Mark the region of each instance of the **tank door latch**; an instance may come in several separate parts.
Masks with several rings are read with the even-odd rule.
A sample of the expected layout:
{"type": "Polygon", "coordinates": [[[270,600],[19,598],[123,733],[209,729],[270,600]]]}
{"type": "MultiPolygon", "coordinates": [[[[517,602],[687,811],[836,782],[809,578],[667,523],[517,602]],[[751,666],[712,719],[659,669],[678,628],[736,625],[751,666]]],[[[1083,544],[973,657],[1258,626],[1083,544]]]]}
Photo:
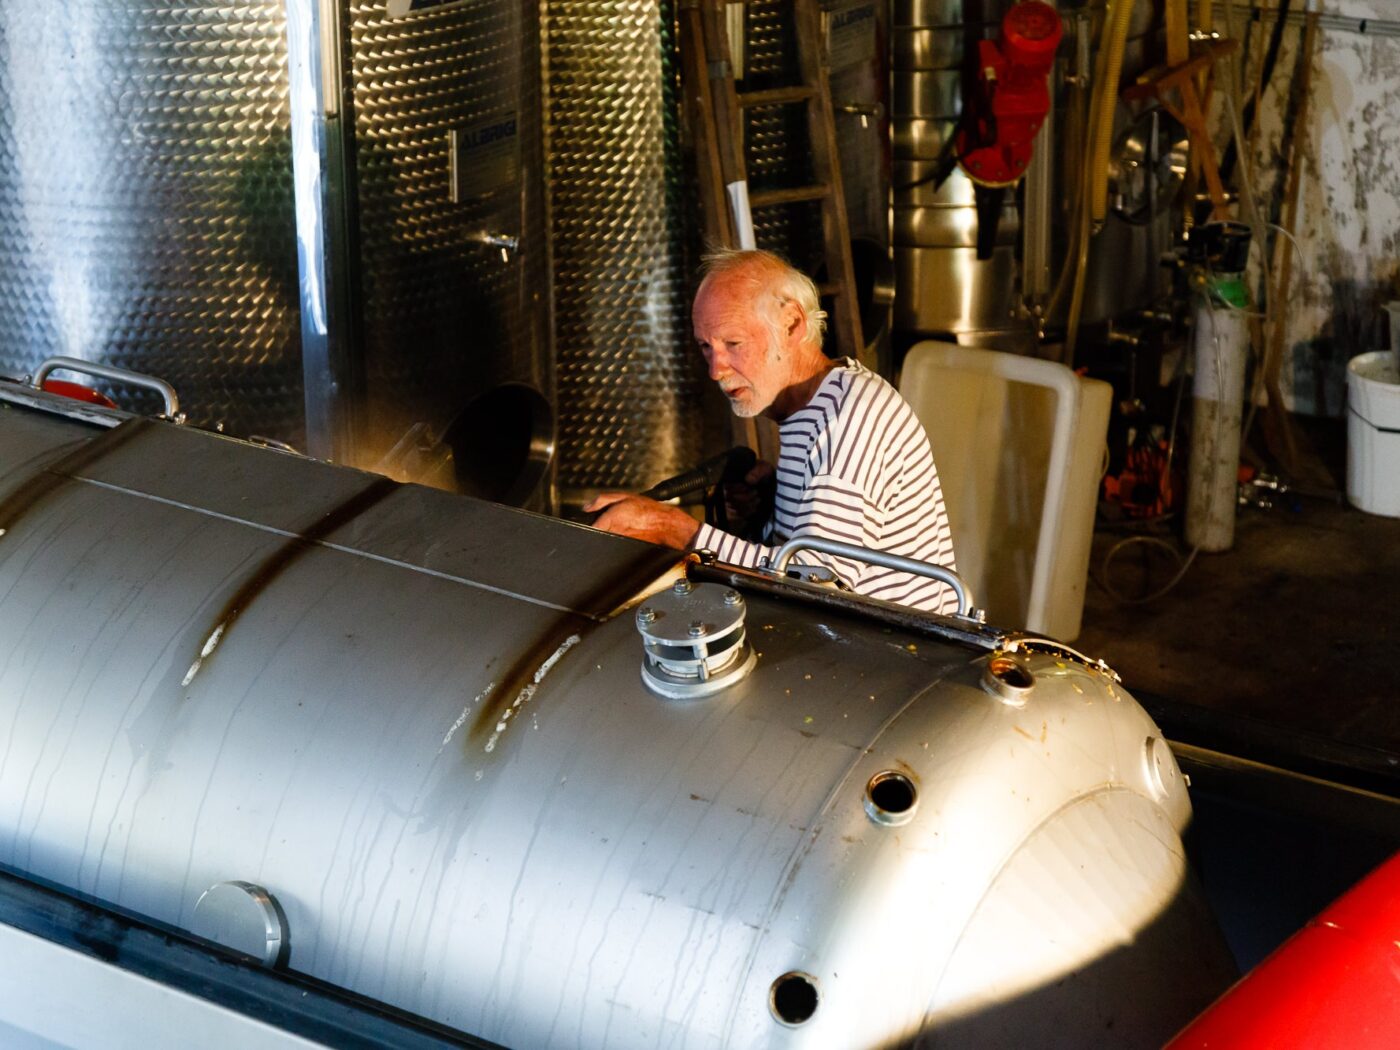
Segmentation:
{"type": "Polygon", "coordinates": [[[692,699],[710,696],[744,679],[756,663],[756,656],[748,642],[744,625],[746,608],[743,597],[736,590],[713,584],[696,584],[682,578],[671,589],[655,595],[636,611],[636,625],[643,639],[644,655],[641,672],[644,684],[655,693],[670,699],[692,699]]]}

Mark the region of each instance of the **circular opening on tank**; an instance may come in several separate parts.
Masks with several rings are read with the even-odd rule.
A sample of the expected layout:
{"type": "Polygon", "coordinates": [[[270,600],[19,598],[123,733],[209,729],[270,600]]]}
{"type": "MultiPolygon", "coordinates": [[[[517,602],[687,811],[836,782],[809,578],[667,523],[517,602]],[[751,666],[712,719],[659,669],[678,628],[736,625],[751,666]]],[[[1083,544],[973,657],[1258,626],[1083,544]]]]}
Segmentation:
{"type": "Polygon", "coordinates": [[[988,665],[988,673],[999,682],[1015,689],[1030,689],[1034,684],[1034,678],[1026,668],[1013,658],[1004,656],[998,656],[991,659],[988,665]]]}
{"type": "Polygon", "coordinates": [[[874,822],[889,826],[900,826],[912,819],[917,803],[917,790],[913,782],[904,774],[894,771],[883,771],[873,776],[867,785],[865,797],[865,808],[868,815],[874,822]]]}
{"type": "Polygon", "coordinates": [[[445,431],[442,442],[451,448],[457,489],[465,494],[511,505],[525,504],[546,472],[554,452],[554,419],[547,399],[532,387],[517,382],[499,385],[476,398],[461,411],[445,431]]]}
{"type": "Polygon", "coordinates": [[[1019,660],[1009,654],[996,654],[989,659],[984,669],[981,686],[987,692],[1009,706],[1020,708],[1024,706],[1035,681],[1033,673],[1019,660]]]}
{"type": "Polygon", "coordinates": [[[1145,767],[1149,792],[1159,801],[1165,799],[1171,792],[1174,787],[1178,773],[1178,768],[1169,746],[1162,738],[1148,735],[1145,742],[1145,767]]]}
{"type": "Polygon", "coordinates": [[[773,982],[770,991],[770,1008],[777,1019],[785,1025],[794,1026],[803,1024],[815,1014],[819,1001],[815,978],[805,973],[794,971],[783,975],[773,982]]]}

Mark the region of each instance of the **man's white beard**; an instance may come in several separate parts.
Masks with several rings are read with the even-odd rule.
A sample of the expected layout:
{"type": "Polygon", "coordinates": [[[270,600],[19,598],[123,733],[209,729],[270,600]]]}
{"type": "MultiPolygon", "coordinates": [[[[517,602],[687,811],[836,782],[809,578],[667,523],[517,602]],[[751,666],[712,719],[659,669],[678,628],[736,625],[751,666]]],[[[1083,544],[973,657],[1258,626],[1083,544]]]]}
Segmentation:
{"type": "MultiPolygon", "coordinates": [[[[751,396],[743,403],[726,394],[734,414],[740,418],[753,418],[762,414],[772,403],[772,398],[765,404],[758,399],[756,387],[750,383],[747,387],[751,396]]],[[[767,363],[769,367],[782,361],[782,352],[777,343],[770,343],[766,349],[767,363]]]]}
{"type": "Polygon", "coordinates": [[[761,414],[765,406],[760,406],[755,399],[751,398],[743,403],[730,397],[729,402],[734,415],[740,418],[753,418],[761,414]]]}

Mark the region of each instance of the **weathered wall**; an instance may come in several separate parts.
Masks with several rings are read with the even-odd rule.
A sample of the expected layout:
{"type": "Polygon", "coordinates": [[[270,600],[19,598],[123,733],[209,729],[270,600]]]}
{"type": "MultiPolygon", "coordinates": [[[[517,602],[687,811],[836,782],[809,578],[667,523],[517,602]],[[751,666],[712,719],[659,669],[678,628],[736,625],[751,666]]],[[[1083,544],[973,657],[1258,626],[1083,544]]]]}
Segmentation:
{"type": "MultiPolygon", "coordinates": [[[[1382,305],[1400,297],[1400,34],[1400,5],[1391,0],[1327,0],[1326,15],[1375,20],[1363,31],[1326,22],[1319,32],[1313,56],[1312,91],[1307,120],[1296,123],[1296,100],[1289,99],[1299,68],[1302,26],[1288,25],[1271,87],[1262,97],[1261,118],[1250,157],[1261,209],[1282,200],[1290,136],[1298,134],[1302,176],[1295,233],[1302,259],[1295,254],[1289,292],[1273,305],[1287,312],[1282,386],[1291,407],[1302,413],[1336,415],[1343,410],[1346,362],[1354,355],[1386,345],[1388,321],[1382,305]]],[[[1264,41],[1248,40],[1244,83],[1251,92],[1270,22],[1263,22],[1264,41]]],[[[1277,9],[1279,0],[1254,1],[1255,8],[1277,9]]],[[[1243,29],[1243,7],[1237,9],[1237,33],[1243,29]]]]}

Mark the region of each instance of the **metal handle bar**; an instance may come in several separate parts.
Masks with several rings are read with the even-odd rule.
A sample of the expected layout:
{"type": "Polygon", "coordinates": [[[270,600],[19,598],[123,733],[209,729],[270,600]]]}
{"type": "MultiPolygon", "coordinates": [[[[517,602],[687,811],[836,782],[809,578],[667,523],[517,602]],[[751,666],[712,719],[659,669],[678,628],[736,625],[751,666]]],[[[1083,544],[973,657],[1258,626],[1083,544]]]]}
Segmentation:
{"type": "Polygon", "coordinates": [[[898,570],[933,579],[946,584],[953,589],[959,604],[957,615],[976,619],[973,597],[967,584],[956,572],[948,568],[826,538],[806,536],[790,539],[779,550],[774,558],[772,572],[780,576],[785,575],[788,566],[797,551],[807,550],[846,557],[872,565],[898,570]]]}
{"type": "Polygon", "coordinates": [[[174,388],[167,382],[156,377],[118,367],[67,357],[53,357],[44,361],[37,369],[32,380],[33,387],[41,388],[46,378],[55,370],[65,370],[144,388],[160,394],[164,401],[166,418],[174,420],[179,416],[180,409],[178,396],[174,388]]]}

